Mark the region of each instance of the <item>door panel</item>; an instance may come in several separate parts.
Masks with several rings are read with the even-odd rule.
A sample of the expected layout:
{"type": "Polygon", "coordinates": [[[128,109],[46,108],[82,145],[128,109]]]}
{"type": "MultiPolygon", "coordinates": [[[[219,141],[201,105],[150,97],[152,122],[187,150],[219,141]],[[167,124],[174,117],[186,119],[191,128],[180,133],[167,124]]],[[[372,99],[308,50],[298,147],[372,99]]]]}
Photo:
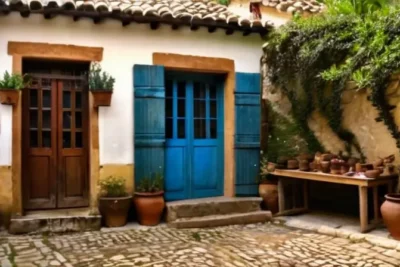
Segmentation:
{"type": "Polygon", "coordinates": [[[33,81],[31,87],[23,90],[23,110],[24,114],[23,129],[24,134],[23,139],[24,148],[23,166],[29,166],[23,170],[24,182],[24,205],[26,209],[68,208],[88,205],[87,166],[87,142],[86,138],[87,126],[82,122],[87,120],[87,93],[84,89],[82,80],[66,79],[56,79],[48,75],[33,75],[33,81]]]}
{"type": "Polygon", "coordinates": [[[220,81],[208,81],[209,75],[172,75],[167,78],[166,85],[166,164],[165,178],[166,182],[166,200],[173,200],[217,196],[222,195],[223,181],[223,156],[222,152],[223,144],[223,109],[222,100],[223,93],[220,81]]]}
{"type": "Polygon", "coordinates": [[[58,162],[59,169],[58,198],[58,207],[78,207],[88,205],[87,166],[86,142],[85,135],[86,129],[83,123],[83,118],[86,118],[87,113],[82,104],[87,102],[86,95],[83,89],[83,81],[79,80],[64,80],[58,82],[57,92],[58,96],[58,162]]]}
{"type": "Polygon", "coordinates": [[[56,149],[54,145],[56,142],[56,133],[53,128],[56,127],[56,113],[53,111],[56,105],[56,94],[52,94],[57,88],[57,82],[49,79],[41,79],[37,78],[32,80],[31,87],[24,89],[22,102],[24,114],[23,119],[23,166],[28,166],[23,171],[23,182],[24,206],[28,209],[56,208],[56,178],[57,174],[56,165],[56,149]]]}

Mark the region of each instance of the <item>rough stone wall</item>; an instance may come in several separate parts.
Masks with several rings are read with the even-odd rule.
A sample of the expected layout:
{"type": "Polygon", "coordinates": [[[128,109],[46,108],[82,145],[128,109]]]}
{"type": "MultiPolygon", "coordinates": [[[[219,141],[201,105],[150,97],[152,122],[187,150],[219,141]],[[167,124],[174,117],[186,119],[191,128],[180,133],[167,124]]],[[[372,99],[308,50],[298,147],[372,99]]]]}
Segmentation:
{"type": "MultiPolygon", "coordinates": [[[[384,123],[375,121],[378,115],[377,109],[367,100],[368,92],[367,90],[356,91],[354,87],[353,83],[349,82],[342,97],[343,119],[342,123],[344,128],[350,130],[356,137],[367,160],[371,162],[378,158],[394,154],[396,158],[396,163],[400,163],[400,154],[395,141],[384,123]]],[[[337,154],[340,150],[344,151],[344,141],[340,140],[328,124],[327,118],[317,111],[314,111],[310,117],[308,123],[310,128],[323,146],[328,150],[337,154]]],[[[269,102],[275,111],[286,117],[290,117],[291,105],[288,99],[280,91],[273,87],[267,77],[267,66],[263,60],[262,72],[263,78],[263,92],[262,96],[264,100],[269,102]]],[[[386,92],[386,97],[390,104],[396,106],[392,113],[398,126],[400,127],[400,75],[393,75],[391,82],[386,92]]]]}

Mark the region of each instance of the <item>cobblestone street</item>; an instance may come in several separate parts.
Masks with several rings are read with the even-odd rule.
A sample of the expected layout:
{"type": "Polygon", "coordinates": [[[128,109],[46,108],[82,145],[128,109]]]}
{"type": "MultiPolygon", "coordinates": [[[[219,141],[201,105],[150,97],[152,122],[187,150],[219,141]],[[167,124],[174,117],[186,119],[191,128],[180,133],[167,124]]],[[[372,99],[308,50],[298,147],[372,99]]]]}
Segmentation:
{"type": "Polygon", "coordinates": [[[336,266],[377,267],[389,267],[400,266],[400,251],[395,249],[387,249],[364,242],[357,242],[342,238],[296,230],[269,224],[260,224],[256,225],[220,227],[221,228],[176,230],[162,226],[151,228],[142,228],[112,231],[90,232],[76,234],[52,235],[11,236],[4,233],[0,236],[0,259],[3,267],[10,266],[26,267],[35,266],[146,266],[160,267],[173,266],[215,266],[238,267],[247,266],[296,267],[317,266],[332,267],[336,266]]]}

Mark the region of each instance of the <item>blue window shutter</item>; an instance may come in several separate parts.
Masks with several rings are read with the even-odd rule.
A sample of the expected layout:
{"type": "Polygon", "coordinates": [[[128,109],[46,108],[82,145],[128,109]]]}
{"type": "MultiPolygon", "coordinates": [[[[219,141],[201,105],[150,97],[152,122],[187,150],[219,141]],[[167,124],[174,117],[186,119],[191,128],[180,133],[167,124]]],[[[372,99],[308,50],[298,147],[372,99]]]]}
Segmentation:
{"type": "Polygon", "coordinates": [[[160,173],[164,176],[164,155],[165,133],[165,97],[164,74],[164,66],[134,65],[133,69],[134,85],[134,133],[135,185],[143,178],[151,176],[154,173],[160,173]]]}
{"type": "Polygon", "coordinates": [[[260,153],[260,73],[236,73],[235,104],[235,161],[236,167],[235,174],[236,176],[235,183],[236,196],[252,196],[258,194],[258,185],[256,179],[259,173],[260,153]]]}

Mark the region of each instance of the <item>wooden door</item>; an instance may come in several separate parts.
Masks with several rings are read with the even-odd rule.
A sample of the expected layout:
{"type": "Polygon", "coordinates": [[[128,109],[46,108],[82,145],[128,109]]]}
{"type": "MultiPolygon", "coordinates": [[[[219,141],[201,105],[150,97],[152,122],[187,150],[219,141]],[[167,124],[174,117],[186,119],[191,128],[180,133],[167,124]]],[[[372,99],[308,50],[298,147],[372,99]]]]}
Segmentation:
{"type": "Polygon", "coordinates": [[[87,179],[88,175],[87,158],[87,125],[83,122],[87,121],[87,90],[85,90],[85,80],[77,78],[49,75],[35,75],[29,88],[24,89],[23,96],[23,174],[24,208],[29,209],[39,209],[60,208],[88,206],[88,184],[87,179]]]}
{"type": "Polygon", "coordinates": [[[223,194],[223,168],[224,164],[223,151],[223,90],[221,77],[208,75],[182,74],[168,73],[165,87],[166,95],[166,103],[165,107],[166,125],[165,178],[166,200],[173,200],[219,196],[223,194]]]}

